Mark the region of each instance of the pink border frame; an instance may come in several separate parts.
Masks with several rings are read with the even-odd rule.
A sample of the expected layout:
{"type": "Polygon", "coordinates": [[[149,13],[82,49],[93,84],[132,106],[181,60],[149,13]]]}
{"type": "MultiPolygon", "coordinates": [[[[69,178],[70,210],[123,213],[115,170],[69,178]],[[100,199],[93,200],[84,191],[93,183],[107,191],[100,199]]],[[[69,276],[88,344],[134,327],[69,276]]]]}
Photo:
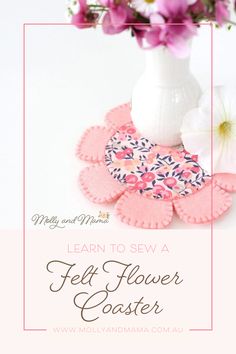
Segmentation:
{"type": "MultiPolygon", "coordinates": [[[[23,218],[23,253],[22,251],[23,265],[22,269],[23,275],[23,331],[48,331],[44,328],[27,328],[26,323],[26,221],[25,223],[26,215],[26,159],[25,155],[26,149],[26,109],[25,111],[26,103],[26,94],[25,96],[26,88],[25,80],[26,66],[26,26],[75,26],[70,23],[50,23],[36,22],[34,23],[24,23],[23,26],[23,150],[23,218]]],[[[213,227],[214,221],[211,221],[210,232],[210,238],[211,246],[210,259],[211,287],[210,296],[211,300],[210,315],[210,328],[192,328],[188,331],[214,331],[214,254],[213,231],[213,227]]],[[[210,26],[211,32],[211,53],[210,57],[211,76],[211,127],[213,127],[213,87],[214,83],[213,78],[213,32],[213,22],[206,23],[201,23],[196,25],[205,26],[210,26]]],[[[211,176],[213,173],[213,129],[211,129],[211,176]]],[[[211,215],[213,215],[213,185],[211,185],[211,215]]],[[[149,25],[147,24],[127,23],[127,25],[149,25]]],[[[179,23],[173,23],[169,25],[182,25],[179,23]]]]}

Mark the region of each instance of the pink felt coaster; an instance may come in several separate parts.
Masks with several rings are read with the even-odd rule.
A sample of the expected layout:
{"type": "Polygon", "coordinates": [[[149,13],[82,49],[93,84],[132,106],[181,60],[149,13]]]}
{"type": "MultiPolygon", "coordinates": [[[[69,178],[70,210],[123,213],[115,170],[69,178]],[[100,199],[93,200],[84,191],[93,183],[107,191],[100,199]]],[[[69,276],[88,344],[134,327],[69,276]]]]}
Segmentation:
{"type": "Polygon", "coordinates": [[[86,168],[80,173],[80,186],[87,198],[96,203],[112,202],[117,200],[115,208],[118,218],[123,222],[137,227],[155,229],[167,227],[171,222],[174,210],[184,222],[197,224],[210,222],[222,216],[232,205],[232,199],[228,191],[236,191],[236,176],[231,174],[222,174],[214,175],[214,182],[207,172],[202,169],[197,160],[197,156],[191,154],[182,148],[176,149],[158,146],[139,134],[132,123],[130,115],[130,107],[128,103],[109,111],[105,119],[107,126],[98,126],[89,128],[84,134],[77,148],[77,157],[87,161],[100,163],[86,168]]]}
{"type": "Polygon", "coordinates": [[[127,123],[131,122],[130,109],[130,105],[131,104],[127,103],[125,104],[124,104],[114,108],[107,113],[105,117],[105,122],[108,127],[113,129],[116,130],[123,125],[127,123]]]}

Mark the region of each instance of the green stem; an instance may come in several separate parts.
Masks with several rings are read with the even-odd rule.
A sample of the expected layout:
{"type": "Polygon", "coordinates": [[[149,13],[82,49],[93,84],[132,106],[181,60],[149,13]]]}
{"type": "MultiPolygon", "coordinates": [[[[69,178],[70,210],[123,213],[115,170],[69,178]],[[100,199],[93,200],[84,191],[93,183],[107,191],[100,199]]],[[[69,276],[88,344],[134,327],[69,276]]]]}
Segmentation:
{"type": "Polygon", "coordinates": [[[87,6],[90,8],[93,8],[103,10],[107,9],[107,8],[101,5],[92,4],[87,6]]]}

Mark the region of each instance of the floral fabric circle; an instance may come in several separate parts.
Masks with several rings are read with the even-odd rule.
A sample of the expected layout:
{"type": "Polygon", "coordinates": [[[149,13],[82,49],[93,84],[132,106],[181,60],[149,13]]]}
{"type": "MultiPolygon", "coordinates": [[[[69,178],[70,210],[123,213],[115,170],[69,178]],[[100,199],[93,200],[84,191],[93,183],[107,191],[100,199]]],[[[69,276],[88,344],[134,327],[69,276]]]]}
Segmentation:
{"type": "Polygon", "coordinates": [[[152,143],[147,139],[139,135],[132,123],[127,123],[119,128],[107,143],[105,150],[105,163],[112,177],[121,183],[126,184],[129,190],[136,191],[144,196],[149,198],[169,200],[186,196],[192,194],[206,185],[210,180],[210,175],[198,164],[197,155],[193,155],[189,153],[182,147],[178,149],[160,146],[152,143]]]}

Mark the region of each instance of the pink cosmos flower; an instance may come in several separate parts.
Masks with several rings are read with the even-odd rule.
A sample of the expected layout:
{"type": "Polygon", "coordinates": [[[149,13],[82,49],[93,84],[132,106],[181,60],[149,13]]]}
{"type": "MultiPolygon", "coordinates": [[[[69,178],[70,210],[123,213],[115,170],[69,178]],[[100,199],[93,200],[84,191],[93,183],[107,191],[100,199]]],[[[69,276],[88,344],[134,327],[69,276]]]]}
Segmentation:
{"type": "Polygon", "coordinates": [[[81,29],[86,28],[93,27],[99,15],[98,13],[94,12],[91,11],[88,6],[86,0],[78,0],[79,7],[79,11],[75,14],[72,16],[72,20],[71,23],[77,27],[81,29]]]}
{"type": "Polygon", "coordinates": [[[192,36],[196,34],[197,29],[193,22],[191,17],[187,13],[188,8],[188,4],[187,0],[178,0],[180,1],[172,0],[159,0],[158,5],[159,11],[158,20],[160,14],[163,18],[164,24],[160,26],[156,25],[157,21],[157,14],[151,15],[150,20],[152,28],[145,33],[145,38],[152,48],[162,44],[169,48],[176,56],[181,57],[186,57],[189,53],[189,41],[192,36]]]}
{"type": "Polygon", "coordinates": [[[131,9],[127,6],[127,2],[125,1],[121,1],[117,2],[114,0],[100,0],[100,3],[108,8],[108,12],[104,15],[102,25],[104,33],[109,34],[114,34],[119,33],[123,31],[129,27],[126,23],[130,22],[132,18],[132,13],[131,9]]]}
{"type": "Polygon", "coordinates": [[[137,22],[137,24],[132,26],[132,35],[135,36],[136,39],[138,44],[141,48],[144,48],[144,41],[145,35],[149,30],[149,26],[142,24],[138,23],[137,19],[132,22],[137,22]]]}
{"type": "Polygon", "coordinates": [[[228,1],[226,0],[216,0],[215,9],[215,16],[217,23],[221,26],[229,19],[229,15],[230,15],[228,7],[228,1]]]}
{"type": "Polygon", "coordinates": [[[206,12],[206,7],[203,1],[202,0],[198,0],[196,1],[192,4],[189,7],[189,11],[194,14],[199,16],[200,14],[204,15],[206,12]]]}
{"type": "MultiPolygon", "coordinates": [[[[189,41],[197,32],[197,27],[194,21],[200,22],[202,20],[215,20],[221,27],[229,18],[229,0],[216,0],[212,1],[194,0],[154,0],[150,1],[144,0],[99,0],[100,6],[87,4],[87,0],[76,0],[79,6],[79,10],[77,14],[72,15],[72,23],[79,28],[86,28],[94,26],[99,16],[102,20],[102,26],[104,33],[112,35],[119,33],[127,29],[131,29],[131,33],[136,39],[141,48],[150,49],[159,46],[167,46],[173,54],[180,58],[184,58],[188,55],[190,50],[189,41]]],[[[69,7],[70,15],[73,11],[69,7]]],[[[236,10],[236,1],[233,2],[236,10]]]]}

